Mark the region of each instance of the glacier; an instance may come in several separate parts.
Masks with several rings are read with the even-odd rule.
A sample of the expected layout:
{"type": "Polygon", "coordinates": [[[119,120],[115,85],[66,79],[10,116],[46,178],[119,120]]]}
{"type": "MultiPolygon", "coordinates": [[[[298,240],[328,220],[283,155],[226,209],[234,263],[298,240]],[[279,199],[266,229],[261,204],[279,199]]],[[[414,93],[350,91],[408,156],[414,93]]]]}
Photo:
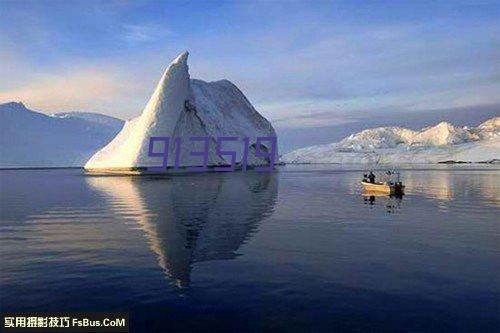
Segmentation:
{"type": "MultiPolygon", "coordinates": [[[[260,115],[240,90],[228,80],[208,82],[190,78],[187,61],[189,53],[184,51],[166,69],[140,116],[126,122],[121,132],[107,145],[90,158],[85,165],[85,170],[91,172],[141,172],[149,168],[162,166],[162,158],[148,156],[149,141],[151,137],[181,138],[183,143],[181,147],[179,167],[196,166],[201,165],[201,157],[192,155],[192,151],[200,151],[201,143],[190,142],[190,137],[210,137],[208,165],[212,166],[229,164],[225,157],[216,153],[216,137],[239,137],[238,141],[230,142],[226,140],[223,150],[236,151],[236,162],[240,164],[244,151],[243,138],[249,138],[248,166],[265,165],[269,163],[269,159],[255,157],[255,151],[271,151],[271,142],[261,141],[257,147],[257,137],[276,137],[276,133],[270,122],[260,115]]],[[[170,143],[169,148],[168,166],[173,165],[176,146],[170,143]]]]}
{"type": "Polygon", "coordinates": [[[22,102],[8,102],[0,104],[0,168],[31,168],[54,167],[82,167],[88,159],[117,135],[123,127],[124,121],[116,118],[94,113],[70,112],[48,115],[28,109],[22,102]]]}
{"type": "Polygon", "coordinates": [[[457,127],[445,122],[416,131],[400,127],[382,127],[365,130],[347,137],[339,142],[322,145],[312,146],[295,150],[283,156],[281,161],[285,163],[307,164],[312,163],[359,164],[393,164],[462,163],[488,163],[500,161],[500,117],[495,117],[474,128],[462,127],[457,127]]]}

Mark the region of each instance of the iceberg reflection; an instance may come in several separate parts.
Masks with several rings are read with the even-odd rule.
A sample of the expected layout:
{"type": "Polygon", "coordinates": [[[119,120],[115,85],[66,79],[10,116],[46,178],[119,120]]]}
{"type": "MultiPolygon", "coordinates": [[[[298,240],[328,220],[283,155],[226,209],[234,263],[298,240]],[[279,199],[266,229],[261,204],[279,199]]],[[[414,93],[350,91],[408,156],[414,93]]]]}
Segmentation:
{"type": "Polygon", "coordinates": [[[148,238],[151,249],[158,255],[158,263],[170,278],[174,279],[179,287],[189,287],[192,264],[198,262],[212,260],[222,260],[236,258],[239,247],[255,232],[260,221],[272,214],[277,197],[278,183],[277,175],[273,173],[236,172],[228,174],[202,174],[168,177],[86,177],[88,184],[105,195],[115,213],[132,211],[136,214],[125,216],[135,220],[148,238]]]}

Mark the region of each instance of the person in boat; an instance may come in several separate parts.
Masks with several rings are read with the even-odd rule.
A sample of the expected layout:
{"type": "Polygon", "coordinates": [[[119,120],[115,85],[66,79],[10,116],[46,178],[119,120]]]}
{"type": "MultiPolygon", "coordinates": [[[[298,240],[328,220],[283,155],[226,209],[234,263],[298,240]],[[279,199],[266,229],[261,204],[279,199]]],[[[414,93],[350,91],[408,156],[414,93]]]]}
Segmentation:
{"type": "Polygon", "coordinates": [[[371,170],[368,176],[369,182],[371,183],[375,183],[375,179],[376,177],[375,175],[371,170]]]}

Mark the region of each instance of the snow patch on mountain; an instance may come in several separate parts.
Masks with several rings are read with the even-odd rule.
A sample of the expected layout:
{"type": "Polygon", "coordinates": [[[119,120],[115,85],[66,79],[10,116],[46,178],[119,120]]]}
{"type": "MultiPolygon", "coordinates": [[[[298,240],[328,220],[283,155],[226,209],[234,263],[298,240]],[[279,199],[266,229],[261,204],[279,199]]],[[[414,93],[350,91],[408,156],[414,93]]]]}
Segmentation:
{"type": "MultiPolygon", "coordinates": [[[[243,154],[243,138],[247,136],[250,140],[249,165],[267,164],[267,160],[260,158],[253,158],[257,137],[276,137],[275,132],[271,124],[257,112],[239,89],[227,80],[212,82],[190,79],[187,62],[188,53],[186,52],[177,57],[165,71],[148,103],[140,116],[127,122],[121,132],[105,147],[94,155],[85,165],[86,170],[97,170],[128,169],[142,167],[156,167],[162,165],[162,158],[148,156],[149,141],[151,137],[159,137],[182,138],[179,166],[197,166],[202,164],[201,157],[193,155],[190,152],[202,150],[202,142],[198,144],[190,141],[190,137],[210,137],[208,161],[209,165],[228,164],[223,155],[216,154],[216,137],[232,136],[239,138],[238,142],[228,142],[223,146],[224,150],[236,151],[236,162],[241,161],[243,154]]],[[[175,144],[170,144],[168,166],[174,165],[174,155],[175,144]]],[[[270,150],[270,144],[263,143],[259,149],[270,150]]]]}
{"type": "Polygon", "coordinates": [[[496,117],[485,122],[475,128],[456,127],[444,121],[434,126],[425,128],[420,131],[414,131],[399,127],[383,127],[365,130],[356,134],[351,135],[337,143],[307,147],[296,150],[283,156],[282,161],[286,163],[338,163],[342,164],[355,163],[367,164],[372,163],[425,163],[460,162],[486,162],[500,160],[500,117],[496,117]]]}
{"type": "Polygon", "coordinates": [[[73,118],[82,119],[89,122],[102,125],[107,126],[114,128],[118,131],[123,127],[124,121],[120,119],[114,117],[92,112],[59,112],[61,113],[56,113],[49,115],[52,117],[69,119],[67,118],[73,118]]]}

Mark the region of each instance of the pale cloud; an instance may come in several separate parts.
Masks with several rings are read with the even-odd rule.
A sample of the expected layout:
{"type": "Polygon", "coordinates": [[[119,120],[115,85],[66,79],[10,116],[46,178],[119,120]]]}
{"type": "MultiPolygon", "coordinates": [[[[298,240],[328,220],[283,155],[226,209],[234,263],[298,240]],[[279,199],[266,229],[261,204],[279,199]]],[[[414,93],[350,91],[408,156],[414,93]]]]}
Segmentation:
{"type": "Polygon", "coordinates": [[[330,126],[341,125],[359,122],[359,117],[335,115],[327,111],[325,112],[311,113],[307,113],[302,115],[289,117],[272,121],[273,125],[278,128],[310,128],[330,126]]]}
{"type": "Polygon", "coordinates": [[[117,98],[123,97],[127,93],[128,89],[127,85],[122,85],[120,78],[113,74],[96,68],[83,68],[75,71],[71,71],[55,74],[40,74],[28,83],[13,89],[0,91],[0,102],[18,101],[22,101],[31,107],[38,110],[42,110],[46,112],[55,112],[63,110],[92,110],[111,111],[117,98]]]}
{"type": "Polygon", "coordinates": [[[133,43],[139,43],[156,41],[165,37],[171,36],[172,32],[163,26],[159,24],[148,23],[139,25],[133,24],[128,24],[123,26],[123,39],[128,42],[133,43]]]}

